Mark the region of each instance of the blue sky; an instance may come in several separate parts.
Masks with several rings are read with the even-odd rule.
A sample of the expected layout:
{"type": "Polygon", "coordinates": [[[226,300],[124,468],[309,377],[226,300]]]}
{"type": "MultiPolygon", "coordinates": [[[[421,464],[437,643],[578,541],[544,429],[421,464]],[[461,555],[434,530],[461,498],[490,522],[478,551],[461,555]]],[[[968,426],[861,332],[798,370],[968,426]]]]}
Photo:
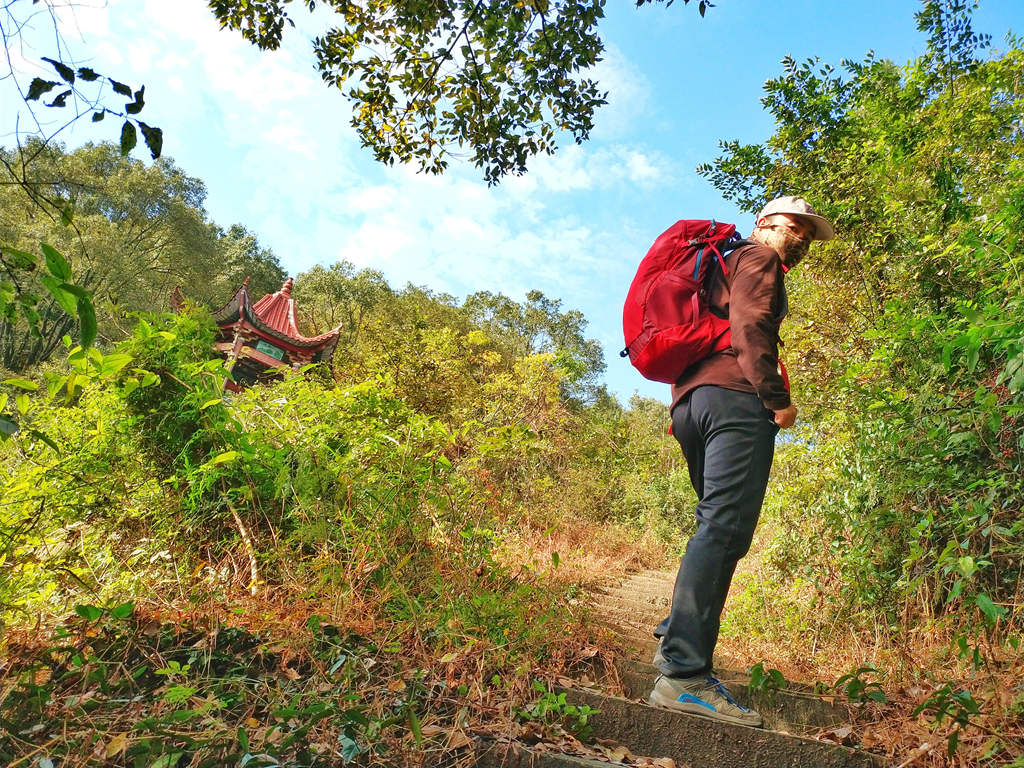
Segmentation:
{"type": "MultiPolygon", "coordinates": [[[[294,5],[298,29],[288,30],[282,51],[262,54],[235,34],[220,29],[202,0],[81,0],[63,14],[68,49],[77,63],[147,88],[144,120],[165,130],[164,154],[208,186],[207,211],[219,225],[244,224],[274,251],[291,274],[342,259],[381,270],[396,288],[409,282],[460,297],[475,291],[502,292],[520,301],[533,287],[584,313],[606,352],[608,387],[624,401],[635,391],[667,401],[668,386],[644,381],[617,353],[622,346],[621,304],[636,266],[654,238],[678,218],[712,218],[736,222],[744,233],[752,224],[693,171],[697,164],[715,158],[718,138],[758,143],[771,135],[772,125],[759,102],[765,80],[778,74],[783,56],[818,57],[833,64],[868,52],[903,63],[925,49],[912,17],[919,4],[908,0],[783,0],[779,2],[723,0],[702,19],[684,3],[638,9],[631,0],[608,0],[602,32],[608,50],[594,73],[610,94],[588,144],[563,146],[554,157],[535,159],[527,175],[488,189],[473,166],[454,164],[444,177],[419,176],[412,168],[380,166],[359,144],[348,124],[349,109],[340,92],[324,86],[314,68],[310,37],[319,28],[294,5]]],[[[997,46],[1011,28],[1020,33],[1021,0],[983,0],[975,16],[975,30],[991,33],[997,46]]],[[[30,80],[43,56],[52,55],[52,27],[40,16],[13,62],[30,80]]],[[[116,138],[116,125],[82,123],[61,135],[70,148],[90,140],[116,138]]],[[[0,143],[11,146],[16,104],[7,81],[0,81],[0,143]]]]}

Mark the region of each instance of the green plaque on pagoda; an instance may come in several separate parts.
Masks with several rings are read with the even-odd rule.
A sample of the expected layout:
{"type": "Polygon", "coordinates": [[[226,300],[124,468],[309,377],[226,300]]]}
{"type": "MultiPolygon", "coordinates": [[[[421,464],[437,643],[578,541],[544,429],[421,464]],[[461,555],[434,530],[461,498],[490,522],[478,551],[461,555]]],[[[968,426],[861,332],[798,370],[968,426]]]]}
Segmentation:
{"type": "Polygon", "coordinates": [[[257,351],[272,357],[280,361],[283,359],[285,352],[284,350],[261,339],[257,341],[255,348],[257,351]]]}

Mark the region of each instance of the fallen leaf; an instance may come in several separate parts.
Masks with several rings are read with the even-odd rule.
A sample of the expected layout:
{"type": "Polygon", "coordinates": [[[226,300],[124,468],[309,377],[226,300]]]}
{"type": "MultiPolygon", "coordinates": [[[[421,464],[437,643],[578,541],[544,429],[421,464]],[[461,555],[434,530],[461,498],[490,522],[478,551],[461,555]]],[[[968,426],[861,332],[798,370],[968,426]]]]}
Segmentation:
{"type": "Polygon", "coordinates": [[[285,677],[292,681],[300,679],[300,674],[292,668],[288,667],[283,668],[283,673],[285,677]]]}
{"type": "Polygon", "coordinates": [[[632,756],[629,750],[625,747],[617,744],[615,747],[609,748],[605,748],[604,751],[607,758],[612,761],[621,762],[632,756]]]}
{"type": "Polygon", "coordinates": [[[898,768],[905,768],[921,757],[933,750],[933,746],[928,742],[923,742],[920,746],[916,748],[908,755],[907,759],[898,766],[898,768]]]}
{"type": "Polygon", "coordinates": [[[111,739],[111,741],[107,744],[106,751],[106,758],[109,759],[115,756],[121,752],[126,748],[128,733],[122,733],[111,739]]]}
{"type": "Polygon", "coordinates": [[[520,740],[528,745],[532,745],[544,739],[544,733],[542,728],[538,724],[531,722],[527,722],[519,735],[520,740]]]}
{"type": "Polygon", "coordinates": [[[472,740],[463,730],[453,730],[449,736],[447,743],[447,748],[452,749],[456,749],[467,746],[472,745],[472,740]]]}

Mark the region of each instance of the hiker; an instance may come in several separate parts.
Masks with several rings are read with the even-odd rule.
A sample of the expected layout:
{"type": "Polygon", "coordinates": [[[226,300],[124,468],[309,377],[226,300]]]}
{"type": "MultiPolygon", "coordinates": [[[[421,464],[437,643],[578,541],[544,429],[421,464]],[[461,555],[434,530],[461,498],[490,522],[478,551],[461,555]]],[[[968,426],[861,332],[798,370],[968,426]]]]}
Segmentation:
{"type": "Polygon", "coordinates": [[[697,497],[697,532],[688,542],[675,582],[670,615],[654,630],[659,642],[654,662],[660,672],[649,698],[650,704],[750,726],[762,726],[761,714],[735,703],[725,686],[712,676],[713,654],[718,636],[722,610],[737,561],[748,551],[763,502],[778,429],[792,427],[797,416],[778,357],[779,326],[788,309],[783,275],[805,256],[812,240],[830,240],[834,234],[833,226],[800,197],[786,196],[770,201],[759,214],[748,243],[732,250],[725,259],[727,270],[716,269],[711,275],[706,297],[712,312],[729,320],[731,346],[689,366],[672,387],[672,432],[682,448],[697,497]]]}

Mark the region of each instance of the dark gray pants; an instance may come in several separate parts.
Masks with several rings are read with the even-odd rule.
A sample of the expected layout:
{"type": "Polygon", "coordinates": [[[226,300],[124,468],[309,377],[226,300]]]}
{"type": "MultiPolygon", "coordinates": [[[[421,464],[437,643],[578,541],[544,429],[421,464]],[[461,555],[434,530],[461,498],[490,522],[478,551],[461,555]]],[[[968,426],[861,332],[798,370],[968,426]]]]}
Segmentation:
{"type": "Polygon", "coordinates": [[[720,617],[736,564],[747,552],[760,514],[774,453],[774,441],[778,430],[771,411],[767,410],[756,395],[703,385],[690,393],[672,410],[673,433],[682,448],[697,497],[697,531],[689,540],[676,577],[670,616],[657,625],[654,635],[663,639],[661,672],[670,677],[687,677],[711,672],[720,625],[720,617]]]}

